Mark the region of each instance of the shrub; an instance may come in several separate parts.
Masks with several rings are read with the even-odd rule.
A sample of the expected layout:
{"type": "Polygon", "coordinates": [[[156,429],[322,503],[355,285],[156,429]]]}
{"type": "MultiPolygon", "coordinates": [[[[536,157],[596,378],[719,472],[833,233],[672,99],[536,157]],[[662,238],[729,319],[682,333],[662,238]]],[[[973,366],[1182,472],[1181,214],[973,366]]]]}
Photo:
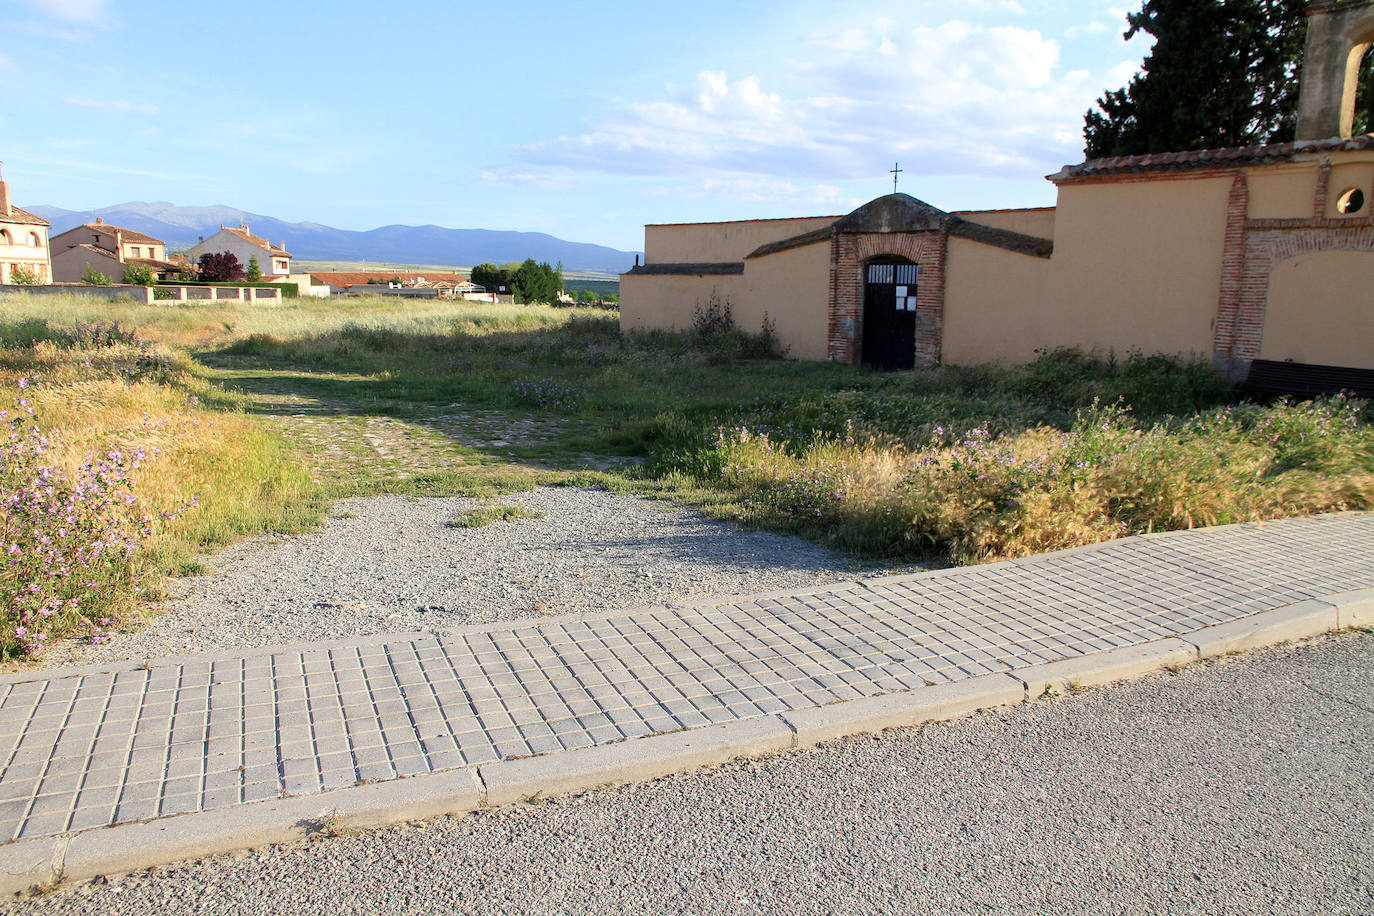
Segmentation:
{"type": "Polygon", "coordinates": [[[777,336],[775,324],[765,311],[759,333],[751,334],[737,327],[729,298],[723,298],[713,292],[704,305],[699,301],[694,309],[692,335],[699,348],[706,352],[710,364],[727,365],[742,359],[780,359],[785,353],[785,348],[777,336]]]}
{"type": "Polygon", "coordinates": [[[129,285],[152,286],[157,282],[152,269],[146,265],[135,265],[131,264],[124,267],[122,282],[129,285]]]}
{"type": "MultiPolygon", "coordinates": [[[[31,400],[21,395],[11,411],[0,411],[8,435],[0,450],[0,551],[5,559],[0,574],[0,659],[41,651],[50,636],[85,632],[98,642],[115,619],[109,612],[113,599],[132,577],[130,559],[154,532],[155,521],[133,495],[133,474],[147,457],[141,448],[128,453],[113,448],[88,457],[71,476],[45,463],[50,441],[39,426],[31,400]]],[[[21,390],[32,386],[34,379],[20,378],[21,390]]],[[[185,510],[162,514],[167,519],[185,510]]]]}
{"type": "Polygon", "coordinates": [[[198,274],[201,280],[208,282],[224,282],[244,279],[244,272],[235,255],[230,252],[208,252],[200,256],[198,264],[198,274]]]}
{"type": "Polygon", "coordinates": [[[82,278],[81,282],[86,285],[97,286],[105,286],[110,284],[110,279],[105,275],[96,271],[92,266],[88,264],[82,278]]]}
{"type": "Polygon", "coordinates": [[[693,332],[700,342],[709,344],[737,330],[732,313],[732,304],[728,297],[724,298],[713,292],[704,305],[698,301],[693,312],[693,332]]]}
{"type": "Polygon", "coordinates": [[[262,272],[256,255],[251,255],[246,272],[246,279],[250,281],[259,281],[262,277],[262,272]]]}
{"type": "Polygon", "coordinates": [[[13,264],[10,269],[10,282],[16,285],[24,285],[29,286],[38,284],[38,277],[35,271],[21,264],[13,264]]]}

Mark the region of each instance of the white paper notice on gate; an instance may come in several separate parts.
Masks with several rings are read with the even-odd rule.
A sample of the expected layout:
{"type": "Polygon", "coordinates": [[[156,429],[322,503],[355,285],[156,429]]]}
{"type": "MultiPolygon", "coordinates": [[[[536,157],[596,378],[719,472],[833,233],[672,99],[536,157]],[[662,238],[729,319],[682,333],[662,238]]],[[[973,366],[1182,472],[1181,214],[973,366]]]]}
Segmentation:
{"type": "Polygon", "coordinates": [[[905,298],[908,294],[908,286],[896,286],[896,296],[900,299],[905,298]]]}

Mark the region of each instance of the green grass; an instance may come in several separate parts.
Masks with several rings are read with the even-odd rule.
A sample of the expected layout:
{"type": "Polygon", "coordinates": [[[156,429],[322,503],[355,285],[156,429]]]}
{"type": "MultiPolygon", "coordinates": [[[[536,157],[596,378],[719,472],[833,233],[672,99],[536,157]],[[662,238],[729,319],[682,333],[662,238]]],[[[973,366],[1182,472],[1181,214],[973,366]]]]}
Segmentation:
{"type": "Polygon", "coordinates": [[[531,510],[520,503],[497,503],[477,507],[467,510],[445,524],[451,528],[471,528],[482,527],[497,521],[512,521],[518,519],[535,519],[543,517],[543,513],[531,510]]]}

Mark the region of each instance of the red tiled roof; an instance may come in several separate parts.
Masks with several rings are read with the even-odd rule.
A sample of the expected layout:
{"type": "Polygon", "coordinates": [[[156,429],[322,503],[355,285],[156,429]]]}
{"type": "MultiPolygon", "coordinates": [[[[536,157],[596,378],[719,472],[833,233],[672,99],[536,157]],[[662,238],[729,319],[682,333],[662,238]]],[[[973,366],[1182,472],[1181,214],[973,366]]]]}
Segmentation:
{"type": "Polygon", "coordinates": [[[1227,168],[1287,161],[1299,155],[1322,152],[1374,150],[1374,134],[1347,139],[1310,140],[1268,145],[1159,153],[1095,159],[1076,165],[1069,165],[1047,178],[1055,182],[1095,176],[1153,171],[1174,171],[1213,168],[1227,168]]]}
{"type": "Polygon", "coordinates": [[[253,244],[268,250],[273,256],[282,257],[292,257],[289,253],[282,248],[274,246],[267,240],[252,234],[246,230],[236,227],[223,227],[223,231],[229,232],[253,244]]]}
{"type": "MultiPolygon", "coordinates": [[[[89,243],[84,243],[76,245],[70,246],[62,251],[78,248],[117,261],[118,257],[114,251],[89,243]]],[[[54,254],[59,254],[62,252],[54,252],[54,254]]]]}
{"type": "Polygon", "coordinates": [[[156,271],[178,271],[186,269],[186,265],[160,260],[145,258],[130,258],[125,262],[128,264],[144,266],[150,267],[156,271]]]}
{"type": "Polygon", "coordinates": [[[50,226],[50,222],[43,218],[22,209],[16,206],[11,205],[11,214],[7,216],[0,212],[0,222],[28,225],[33,225],[50,226]]]}
{"type": "Polygon", "coordinates": [[[340,287],[367,285],[369,280],[374,280],[383,285],[394,277],[400,277],[403,283],[409,285],[422,276],[428,284],[445,283],[460,283],[467,282],[467,277],[457,273],[449,273],[385,271],[363,272],[359,271],[335,272],[311,270],[312,282],[340,287]]]}
{"type": "Polygon", "coordinates": [[[54,237],[54,241],[71,232],[81,230],[104,232],[112,236],[117,230],[123,242],[130,243],[165,245],[163,241],[140,232],[106,223],[89,223],[74,228],[54,237]]]}

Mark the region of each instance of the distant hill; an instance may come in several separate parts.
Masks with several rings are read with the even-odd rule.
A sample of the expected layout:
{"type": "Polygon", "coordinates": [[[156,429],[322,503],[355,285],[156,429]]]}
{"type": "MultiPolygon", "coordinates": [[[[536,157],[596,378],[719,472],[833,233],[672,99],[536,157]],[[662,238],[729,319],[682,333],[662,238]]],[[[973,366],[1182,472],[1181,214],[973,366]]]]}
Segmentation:
{"type": "Polygon", "coordinates": [[[632,267],[636,253],[598,245],[566,241],[543,233],[473,229],[452,229],[431,225],[417,227],[393,225],[366,231],[342,230],[314,223],[289,223],[268,216],[249,213],[225,206],[183,207],[166,202],[132,202],[95,210],[73,211],[44,205],[25,208],[51,222],[53,235],[101,217],[108,223],[142,232],[164,241],[170,249],[185,248],[218,231],[221,224],[235,226],[245,222],[253,233],[277,244],[285,239],[287,251],[302,260],[374,261],[471,265],[487,262],[500,263],[530,258],[555,264],[561,261],[566,269],[620,273],[632,267]]]}

